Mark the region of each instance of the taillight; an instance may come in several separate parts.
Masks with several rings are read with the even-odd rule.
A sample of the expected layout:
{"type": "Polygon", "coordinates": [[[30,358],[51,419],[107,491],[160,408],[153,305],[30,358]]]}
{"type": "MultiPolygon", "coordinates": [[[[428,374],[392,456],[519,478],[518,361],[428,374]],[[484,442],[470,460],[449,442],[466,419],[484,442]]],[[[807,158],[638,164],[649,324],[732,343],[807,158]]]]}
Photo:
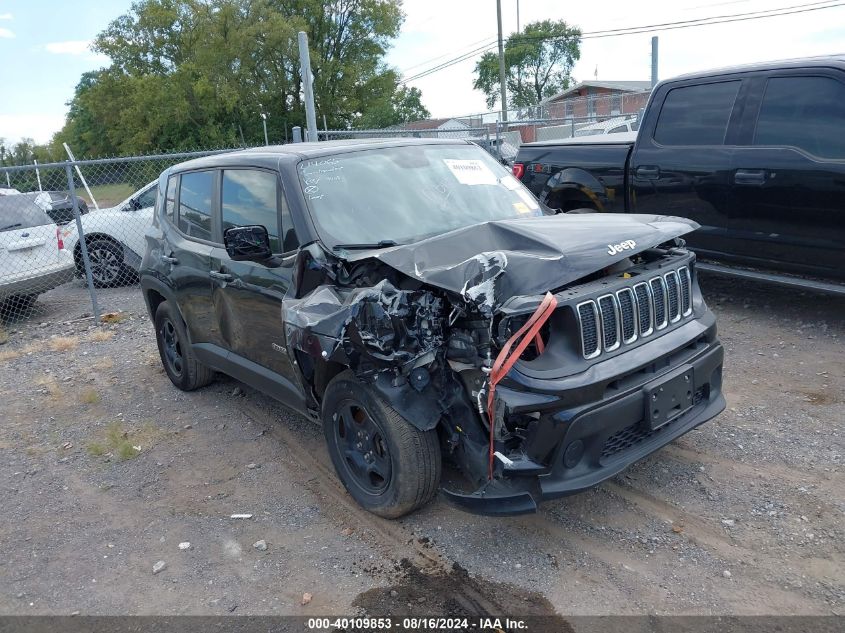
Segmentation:
{"type": "Polygon", "coordinates": [[[61,229],[57,227],[56,232],[57,246],[59,250],[63,250],[64,248],[64,243],[63,241],[61,229]]]}
{"type": "Polygon", "coordinates": [[[520,163],[513,163],[512,170],[513,174],[516,178],[521,180],[525,172],[524,164],[520,163]]]}

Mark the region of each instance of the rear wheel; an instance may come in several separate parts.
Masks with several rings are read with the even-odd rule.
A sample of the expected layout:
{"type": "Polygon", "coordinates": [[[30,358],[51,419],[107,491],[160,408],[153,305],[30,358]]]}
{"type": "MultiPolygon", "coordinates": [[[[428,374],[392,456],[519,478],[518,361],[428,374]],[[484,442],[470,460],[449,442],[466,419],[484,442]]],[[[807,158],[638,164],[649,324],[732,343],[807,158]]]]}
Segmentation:
{"type": "Polygon", "coordinates": [[[172,383],[178,388],[184,391],[190,391],[204,386],[212,382],[215,373],[197,360],[188,342],[187,334],[180,315],[175,312],[168,301],[164,301],[158,307],[155,314],[155,327],[157,344],[164,369],[172,383]]]}
{"type": "Polygon", "coordinates": [[[413,511],[427,503],[436,494],[441,472],[441,454],[436,430],[421,431],[413,426],[391,407],[380,399],[369,387],[359,382],[351,371],[345,371],[333,379],[326,389],[323,400],[323,427],[330,455],[339,478],[354,499],[365,509],[385,518],[396,518],[413,511]]]}
{"type": "MultiPolygon", "coordinates": [[[[111,287],[124,283],[129,279],[131,274],[123,262],[123,250],[117,243],[104,239],[96,239],[86,244],[91,268],[92,279],[95,286],[99,288],[111,287]]],[[[77,266],[82,262],[81,253],[77,266]]]]}

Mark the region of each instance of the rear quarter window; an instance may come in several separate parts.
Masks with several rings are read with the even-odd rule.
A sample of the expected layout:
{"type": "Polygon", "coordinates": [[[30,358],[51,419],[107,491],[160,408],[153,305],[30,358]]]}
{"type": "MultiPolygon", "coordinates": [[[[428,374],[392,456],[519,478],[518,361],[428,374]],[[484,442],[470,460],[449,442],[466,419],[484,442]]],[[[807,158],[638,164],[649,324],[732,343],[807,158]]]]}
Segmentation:
{"type": "Polygon", "coordinates": [[[212,237],[212,199],[214,176],[212,171],[184,172],[180,177],[178,223],[179,229],[185,234],[202,240],[211,241],[212,237]]]}
{"type": "Polygon", "coordinates": [[[832,159],[845,159],[845,85],[829,77],[796,76],[792,77],[776,77],[768,80],[757,121],[753,145],[760,146],[795,147],[815,156],[832,159]]]}
{"type": "Polygon", "coordinates": [[[671,89],[668,93],[661,109],[653,139],[659,144],[668,146],[723,145],[728,125],[741,82],[736,80],[732,81],[680,87],[671,89]]]}

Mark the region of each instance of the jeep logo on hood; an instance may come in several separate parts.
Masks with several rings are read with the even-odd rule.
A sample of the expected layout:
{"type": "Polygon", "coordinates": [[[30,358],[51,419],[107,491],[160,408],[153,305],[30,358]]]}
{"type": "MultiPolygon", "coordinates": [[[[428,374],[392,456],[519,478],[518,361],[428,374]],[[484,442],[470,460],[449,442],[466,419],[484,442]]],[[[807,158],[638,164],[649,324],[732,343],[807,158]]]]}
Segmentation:
{"type": "Polygon", "coordinates": [[[633,240],[627,240],[617,244],[608,244],[608,249],[607,253],[610,255],[615,255],[625,250],[630,250],[636,247],[636,242],[633,240]]]}

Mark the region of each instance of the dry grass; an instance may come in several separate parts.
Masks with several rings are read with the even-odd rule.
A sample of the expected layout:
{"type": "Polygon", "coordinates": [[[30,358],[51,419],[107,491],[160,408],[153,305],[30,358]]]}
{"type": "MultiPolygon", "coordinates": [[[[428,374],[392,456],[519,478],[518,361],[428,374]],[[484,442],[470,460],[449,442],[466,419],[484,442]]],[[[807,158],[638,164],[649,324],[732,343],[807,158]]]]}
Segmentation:
{"type": "Polygon", "coordinates": [[[101,398],[97,391],[93,389],[88,389],[83,391],[80,395],[80,399],[81,403],[86,404],[96,404],[100,402],[101,398]]]}
{"type": "Polygon", "coordinates": [[[21,350],[15,349],[9,349],[7,350],[0,350],[0,362],[4,362],[12,360],[17,358],[22,354],[21,350]]]}
{"type": "Polygon", "coordinates": [[[120,422],[116,421],[109,424],[98,438],[88,443],[88,452],[94,456],[100,456],[110,453],[122,461],[128,460],[149,449],[162,432],[149,422],[136,429],[128,429],[120,422]]]}
{"type": "Polygon", "coordinates": [[[34,381],[36,385],[44,388],[51,397],[56,400],[61,399],[63,395],[63,393],[59,385],[54,377],[50,375],[46,375],[34,381]]]}
{"type": "Polygon", "coordinates": [[[104,330],[101,329],[93,331],[88,337],[88,340],[92,342],[105,342],[111,340],[114,336],[114,332],[109,330],[104,330]]]}
{"type": "Polygon", "coordinates": [[[59,352],[63,352],[75,350],[78,346],[79,342],[79,338],[75,336],[57,336],[49,339],[48,344],[49,348],[53,351],[59,352]]]}
{"type": "Polygon", "coordinates": [[[90,367],[96,371],[104,371],[110,369],[114,367],[114,360],[110,357],[102,357],[91,363],[90,367]]]}
{"type": "Polygon", "coordinates": [[[127,318],[127,314],[123,312],[109,312],[111,313],[106,313],[101,316],[101,323],[112,324],[118,323],[127,318]]]}

